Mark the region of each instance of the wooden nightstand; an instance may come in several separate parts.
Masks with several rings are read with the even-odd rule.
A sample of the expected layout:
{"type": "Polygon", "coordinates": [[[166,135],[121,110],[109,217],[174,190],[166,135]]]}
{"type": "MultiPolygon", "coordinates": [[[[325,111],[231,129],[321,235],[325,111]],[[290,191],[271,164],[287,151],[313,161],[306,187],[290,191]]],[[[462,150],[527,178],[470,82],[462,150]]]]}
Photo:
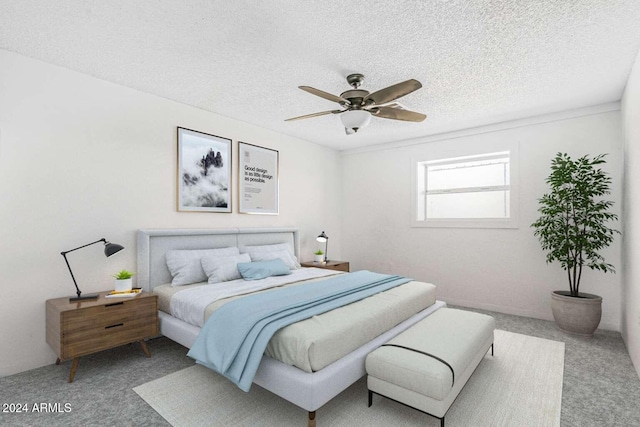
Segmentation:
{"type": "Polygon", "coordinates": [[[330,260],[326,262],[318,263],[311,261],[301,263],[301,266],[306,267],[313,267],[340,271],[349,272],[349,262],[343,261],[330,260]]]}
{"type": "Polygon", "coordinates": [[[158,308],[157,295],[145,292],[134,297],[112,298],[105,298],[106,292],[102,292],[97,300],[70,302],[68,297],[46,300],[46,341],[58,355],[57,366],[61,360],[73,359],[68,382],[72,382],[81,356],[139,341],[143,351],[150,358],[150,353],[144,339],[158,334],[158,308]]]}

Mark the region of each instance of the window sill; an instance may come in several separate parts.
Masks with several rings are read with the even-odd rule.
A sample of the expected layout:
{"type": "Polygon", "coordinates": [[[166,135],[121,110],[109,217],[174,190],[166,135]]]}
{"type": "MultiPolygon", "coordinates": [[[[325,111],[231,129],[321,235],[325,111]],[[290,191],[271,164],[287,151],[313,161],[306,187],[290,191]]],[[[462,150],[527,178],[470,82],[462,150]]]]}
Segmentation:
{"type": "Polygon", "coordinates": [[[413,228],[467,228],[490,229],[515,229],[519,228],[517,220],[513,218],[509,219],[441,219],[419,220],[413,220],[411,226],[413,228]]]}

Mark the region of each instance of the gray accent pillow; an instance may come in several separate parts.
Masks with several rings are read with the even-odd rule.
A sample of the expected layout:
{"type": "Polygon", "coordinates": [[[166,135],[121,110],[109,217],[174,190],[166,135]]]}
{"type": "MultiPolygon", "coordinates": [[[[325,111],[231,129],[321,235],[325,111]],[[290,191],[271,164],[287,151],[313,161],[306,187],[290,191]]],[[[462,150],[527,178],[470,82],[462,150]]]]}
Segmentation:
{"type": "Polygon", "coordinates": [[[195,250],[173,250],[167,251],[166,256],[167,266],[173,278],[171,286],[179,286],[203,282],[207,282],[207,276],[202,268],[201,259],[204,257],[222,257],[238,255],[239,251],[237,247],[230,247],[226,248],[209,249],[195,250]]]}
{"type": "Polygon", "coordinates": [[[208,277],[208,284],[214,284],[239,279],[242,277],[237,267],[237,263],[247,263],[252,261],[248,253],[223,257],[210,257],[206,256],[201,259],[202,268],[208,277]]]}

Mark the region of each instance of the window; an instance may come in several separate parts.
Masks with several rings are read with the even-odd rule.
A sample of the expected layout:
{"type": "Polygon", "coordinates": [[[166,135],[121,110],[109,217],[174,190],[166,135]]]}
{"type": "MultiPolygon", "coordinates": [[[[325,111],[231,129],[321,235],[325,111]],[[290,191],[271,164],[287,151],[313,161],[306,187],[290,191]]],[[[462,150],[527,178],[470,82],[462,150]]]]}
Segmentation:
{"type": "Polygon", "coordinates": [[[510,150],[471,156],[416,162],[417,195],[415,226],[474,227],[513,227],[513,213],[512,158],[510,150]]]}

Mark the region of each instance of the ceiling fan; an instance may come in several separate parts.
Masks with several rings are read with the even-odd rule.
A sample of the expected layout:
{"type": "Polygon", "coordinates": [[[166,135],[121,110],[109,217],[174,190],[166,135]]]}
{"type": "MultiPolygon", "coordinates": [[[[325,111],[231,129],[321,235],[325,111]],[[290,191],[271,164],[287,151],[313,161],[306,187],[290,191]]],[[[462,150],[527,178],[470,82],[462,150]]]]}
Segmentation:
{"type": "Polygon", "coordinates": [[[425,114],[407,110],[396,104],[390,102],[413,92],[422,87],[421,83],[414,79],[398,83],[372,93],[358,88],[364,80],[364,74],[349,74],[346,79],[353,88],[342,93],[338,96],[307,86],[298,86],[302,90],[331,101],[337,102],[343,109],[325,111],[286,119],[285,121],[291,121],[332,114],[339,114],[347,134],[353,134],[370,123],[371,116],[396,120],[420,122],[426,118],[425,114]]]}

